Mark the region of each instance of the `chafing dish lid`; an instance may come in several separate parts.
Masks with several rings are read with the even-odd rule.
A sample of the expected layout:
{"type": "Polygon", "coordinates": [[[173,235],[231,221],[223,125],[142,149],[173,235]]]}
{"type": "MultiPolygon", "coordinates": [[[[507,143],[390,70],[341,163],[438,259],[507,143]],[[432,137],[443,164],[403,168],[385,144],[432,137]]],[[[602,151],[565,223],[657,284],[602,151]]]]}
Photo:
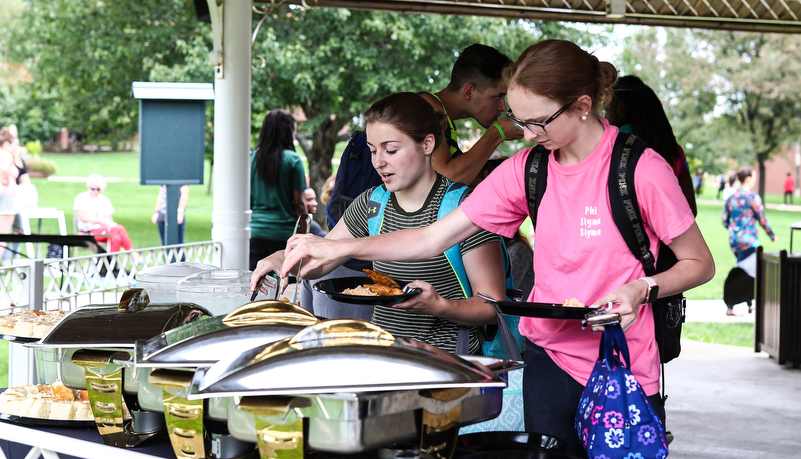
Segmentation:
{"type": "Polygon", "coordinates": [[[93,347],[106,348],[133,348],[136,340],[147,339],[166,331],[210,315],[208,311],[194,303],[177,303],[175,304],[149,304],[142,309],[134,312],[123,310],[117,305],[92,305],[80,308],[69,313],[60,321],[39,341],[26,345],[32,347],[74,348],[78,347],[87,348],[93,347]]]}
{"type": "Polygon", "coordinates": [[[314,315],[295,304],[272,300],[253,302],[236,309],[225,317],[216,316],[206,318],[172,329],[150,339],[137,341],[134,353],[135,367],[194,367],[207,366],[227,356],[235,355],[244,350],[262,344],[270,343],[293,336],[305,327],[319,321],[314,315]]]}
{"type": "Polygon", "coordinates": [[[295,336],[272,344],[259,346],[205,368],[196,370],[190,389],[189,399],[234,395],[279,395],[410,390],[462,387],[505,387],[506,383],[483,365],[478,365],[421,342],[394,337],[383,329],[366,322],[348,319],[326,321],[306,328],[295,336]]]}
{"type": "Polygon", "coordinates": [[[155,284],[170,284],[174,290],[174,284],[184,277],[203,271],[213,271],[219,269],[216,266],[208,264],[191,262],[176,262],[148,267],[136,273],[135,278],[137,282],[145,282],[155,284]]]}
{"type": "MultiPolygon", "coordinates": [[[[201,367],[208,366],[231,355],[236,355],[244,350],[261,345],[272,343],[293,336],[305,327],[301,325],[281,324],[272,325],[254,325],[243,327],[226,327],[184,339],[170,344],[169,332],[146,341],[138,340],[134,351],[135,367],[201,367]]],[[[214,317],[203,321],[213,321],[221,323],[222,317],[214,317]]]]}

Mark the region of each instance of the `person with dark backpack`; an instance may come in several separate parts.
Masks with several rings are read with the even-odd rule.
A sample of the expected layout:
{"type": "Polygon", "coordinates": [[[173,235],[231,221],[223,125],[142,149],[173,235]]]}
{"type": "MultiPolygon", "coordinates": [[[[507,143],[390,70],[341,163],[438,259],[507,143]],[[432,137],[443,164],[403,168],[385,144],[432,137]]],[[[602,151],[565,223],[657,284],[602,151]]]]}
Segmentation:
{"type": "MultiPolygon", "coordinates": [[[[526,141],[539,143],[549,154],[548,166],[535,174],[548,180],[537,210],[534,259],[535,285],[527,301],[557,303],[574,298],[586,305],[608,308],[619,315],[631,356],[630,370],[643,389],[657,416],[664,420],[664,407],[659,393],[660,359],[655,336],[652,303],[708,282],[714,275],[714,260],[668,163],[650,148],[644,149],[637,162],[632,184],[624,183],[627,173],[616,168],[617,188],[635,188],[642,226],[635,234],[638,239],[648,236],[647,250],[654,256],[661,241],[673,251],[677,261],[669,270],[648,276],[640,256],[633,255],[615,220],[610,202],[620,191],[611,192],[609,184],[618,129],[601,116],[618,72],[611,63],[603,62],[570,41],[545,40],[529,47],[505,73],[510,111],[506,116],[522,130],[526,141]]],[[[302,273],[345,257],[378,260],[417,260],[439,252],[482,229],[510,237],[530,214],[526,165],[535,148],[523,149],[494,170],[459,207],[430,226],[362,239],[338,241],[302,236],[289,239],[281,273],[283,277],[303,259],[302,273]]],[[[600,335],[577,320],[542,317],[521,317],[519,329],[525,339],[523,392],[526,430],[556,437],[566,442],[566,453],[583,457],[587,454],[574,428],[577,407],[598,356],[600,335]]],[[[635,146],[625,136],[621,157],[631,154],[635,146]]],[[[637,214],[631,201],[624,205],[629,215],[637,214]]]]}

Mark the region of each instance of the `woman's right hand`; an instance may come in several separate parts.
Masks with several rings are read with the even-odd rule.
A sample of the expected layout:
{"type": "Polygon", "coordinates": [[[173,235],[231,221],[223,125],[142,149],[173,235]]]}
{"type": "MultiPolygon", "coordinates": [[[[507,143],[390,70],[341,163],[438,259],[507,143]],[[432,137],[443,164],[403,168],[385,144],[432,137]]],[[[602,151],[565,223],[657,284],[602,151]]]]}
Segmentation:
{"type": "MultiPolygon", "coordinates": [[[[265,281],[264,278],[269,276],[272,272],[278,274],[279,278],[283,281],[280,271],[284,258],[284,251],[279,251],[259,261],[251,276],[251,291],[259,290],[265,294],[269,293],[264,285],[265,281]]],[[[271,287],[274,285],[274,282],[269,282],[271,287]]],[[[279,285],[284,283],[280,282],[279,285]]]]}
{"type": "Polygon", "coordinates": [[[280,273],[282,277],[288,276],[290,270],[294,268],[301,259],[303,260],[302,268],[299,275],[306,278],[306,274],[319,267],[333,263],[348,255],[342,247],[345,240],[335,240],[321,237],[309,234],[299,234],[291,237],[287,242],[287,247],[284,253],[283,265],[281,266],[280,273]],[[341,252],[341,255],[336,255],[341,252]]]}

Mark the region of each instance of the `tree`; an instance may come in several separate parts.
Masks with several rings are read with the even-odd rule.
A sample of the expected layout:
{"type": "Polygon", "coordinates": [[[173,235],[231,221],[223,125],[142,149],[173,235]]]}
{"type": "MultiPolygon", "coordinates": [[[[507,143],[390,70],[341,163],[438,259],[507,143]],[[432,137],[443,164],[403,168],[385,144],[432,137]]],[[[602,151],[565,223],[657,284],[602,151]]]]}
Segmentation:
{"type": "Polygon", "coordinates": [[[25,6],[7,31],[5,54],[8,59],[25,65],[32,78],[25,91],[30,95],[43,94],[58,102],[61,118],[70,120],[70,128],[96,139],[108,139],[114,142],[131,138],[137,130],[138,103],[131,97],[131,82],[148,80],[152,69],[158,64],[172,65],[184,61],[187,49],[178,45],[198,35],[210,37],[210,26],[196,21],[190,1],[181,0],[102,1],[76,2],[66,0],[25,1],[25,6]]]}
{"type": "MultiPolygon", "coordinates": [[[[801,39],[794,35],[679,29],[646,29],[631,41],[624,56],[626,68],[642,74],[644,78],[662,97],[673,116],[674,128],[680,140],[692,146],[686,153],[701,157],[706,168],[714,168],[722,160],[731,159],[742,164],[758,163],[760,177],[764,177],[765,163],[784,141],[796,140],[800,129],[801,89],[795,81],[801,69],[801,39]]],[[[760,181],[759,194],[764,196],[764,182],[760,181]]]]}

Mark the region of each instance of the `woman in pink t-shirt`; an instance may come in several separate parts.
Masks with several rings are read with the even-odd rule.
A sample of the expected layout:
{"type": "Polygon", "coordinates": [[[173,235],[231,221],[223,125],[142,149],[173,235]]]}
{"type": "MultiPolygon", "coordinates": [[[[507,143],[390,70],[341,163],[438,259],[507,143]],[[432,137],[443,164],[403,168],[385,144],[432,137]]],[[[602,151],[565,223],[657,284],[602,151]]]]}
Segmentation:
{"type": "MultiPolygon", "coordinates": [[[[529,300],[554,303],[573,297],[587,305],[612,305],[620,317],[632,356],[631,369],[663,419],[663,404],[659,394],[659,357],[654,335],[653,314],[647,300],[653,284],[659,285],[659,297],[670,296],[707,282],[714,276],[714,262],[669,164],[653,150],[647,148],[638,162],[635,174],[636,193],[653,254],[660,240],[671,248],[679,261],[672,268],[647,279],[641,264],[631,253],[613,221],[608,196],[608,178],[613,144],[619,130],[600,116],[618,74],[613,64],[600,61],[571,42],[547,39],[530,47],[504,72],[508,87],[509,118],[523,131],[525,141],[536,142],[551,151],[546,191],[539,206],[535,237],[534,269],[537,278],[529,300]]],[[[426,258],[483,229],[511,237],[528,214],[524,167],[530,148],[505,161],[483,181],[462,205],[431,226],[358,240],[332,241],[307,236],[293,237],[288,243],[282,276],[304,258],[302,273],[337,259],[351,257],[370,260],[412,260],[426,258]]],[[[567,442],[568,453],[583,456],[585,452],[573,428],[575,414],[582,391],[598,355],[599,334],[581,328],[579,321],[522,317],[519,330],[526,337],[524,389],[526,430],[555,436],[567,442]]]]}

